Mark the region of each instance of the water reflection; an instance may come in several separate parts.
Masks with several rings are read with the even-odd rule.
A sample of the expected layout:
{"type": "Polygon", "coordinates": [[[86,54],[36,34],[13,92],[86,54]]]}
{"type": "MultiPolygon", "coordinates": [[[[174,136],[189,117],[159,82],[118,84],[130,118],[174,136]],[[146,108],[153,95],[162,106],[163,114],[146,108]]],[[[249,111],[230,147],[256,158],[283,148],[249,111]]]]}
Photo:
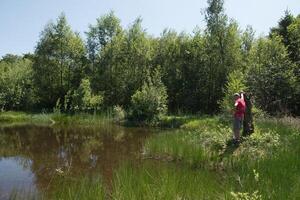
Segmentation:
{"type": "Polygon", "coordinates": [[[31,189],[36,188],[40,191],[48,189],[53,176],[58,173],[63,173],[73,177],[85,175],[101,174],[107,184],[111,181],[114,169],[120,165],[122,161],[136,161],[140,154],[145,138],[150,135],[150,131],[145,129],[127,128],[109,125],[107,126],[94,128],[90,127],[63,127],[59,126],[51,127],[47,126],[23,125],[22,126],[6,127],[0,127],[0,198],[11,191],[12,187],[18,187],[22,184],[31,189]]]}
{"type": "Polygon", "coordinates": [[[9,197],[9,192],[10,192],[17,188],[22,188],[22,190],[26,190],[27,191],[31,190],[35,190],[34,186],[35,178],[34,174],[27,168],[30,164],[30,160],[17,157],[10,157],[8,158],[4,158],[0,159],[0,199],[5,199],[9,197]]]}

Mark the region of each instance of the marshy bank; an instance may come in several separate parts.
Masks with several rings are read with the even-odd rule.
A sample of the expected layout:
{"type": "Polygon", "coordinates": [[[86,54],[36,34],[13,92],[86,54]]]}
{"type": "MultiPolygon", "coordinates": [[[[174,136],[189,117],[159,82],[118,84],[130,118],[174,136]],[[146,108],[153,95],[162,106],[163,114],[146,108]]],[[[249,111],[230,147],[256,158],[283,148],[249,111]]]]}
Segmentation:
{"type": "Polygon", "coordinates": [[[109,117],[103,118],[90,115],[69,116],[59,117],[54,114],[42,114],[32,115],[9,112],[0,116],[2,128],[0,134],[1,139],[0,184],[2,189],[0,199],[122,199],[296,199],[300,197],[300,161],[299,157],[300,149],[300,138],[299,119],[293,118],[285,118],[277,119],[273,118],[255,119],[256,130],[254,134],[244,140],[240,146],[235,146],[230,143],[231,137],[231,122],[220,116],[171,116],[163,118],[161,122],[161,127],[177,127],[173,129],[128,128],[114,125],[109,117]],[[14,125],[7,126],[10,122],[20,122],[14,125]],[[54,125],[49,119],[56,119],[54,125]]]}
{"type": "Polygon", "coordinates": [[[93,126],[106,124],[112,122],[113,120],[112,116],[110,112],[103,112],[96,114],[81,113],[73,114],[67,114],[58,112],[56,113],[37,113],[21,112],[17,112],[10,111],[6,112],[0,112],[0,123],[9,125],[10,124],[30,124],[59,125],[91,125],[93,126]]]}
{"type": "Polygon", "coordinates": [[[147,140],[145,147],[145,154],[153,158],[170,161],[184,165],[188,170],[197,169],[200,171],[207,170],[216,174],[222,178],[222,183],[226,189],[224,193],[216,199],[296,199],[300,197],[300,191],[299,187],[300,163],[299,155],[300,151],[300,131],[299,127],[300,123],[299,119],[292,118],[272,119],[262,119],[256,120],[256,130],[254,134],[247,138],[237,147],[229,142],[232,136],[230,125],[220,117],[212,117],[198,120],[193,120],[181,126],[180,130],[171,131],[158,135],[147,140]]]}

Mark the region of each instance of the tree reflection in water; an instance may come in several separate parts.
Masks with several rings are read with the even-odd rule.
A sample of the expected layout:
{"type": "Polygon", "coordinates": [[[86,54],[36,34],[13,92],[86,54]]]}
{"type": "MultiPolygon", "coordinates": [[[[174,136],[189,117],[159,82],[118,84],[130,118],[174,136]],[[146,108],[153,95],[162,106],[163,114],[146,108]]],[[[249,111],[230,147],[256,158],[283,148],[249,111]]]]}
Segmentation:
{"type": "MultiPolygon", "coordinates": [[[[138,162],[144,140],[152,133],[148,129],[127,128],[111,125],[96,127],[53,126],[19,125],[21,126],[3,127],[0,128],[0,163],[3,158],[14,160],[17,165],[21,166],[22,170],[29,170],[34,174],[33,185],[39,191],[51,190],[53,178],[61,175],[73,178],[85,176],[94,176],[101,175],[106,184],[110,185],[114,170],[124,161],[138,162]]],[[[4,174],[6,169],[0,169],[4,174]]]]}

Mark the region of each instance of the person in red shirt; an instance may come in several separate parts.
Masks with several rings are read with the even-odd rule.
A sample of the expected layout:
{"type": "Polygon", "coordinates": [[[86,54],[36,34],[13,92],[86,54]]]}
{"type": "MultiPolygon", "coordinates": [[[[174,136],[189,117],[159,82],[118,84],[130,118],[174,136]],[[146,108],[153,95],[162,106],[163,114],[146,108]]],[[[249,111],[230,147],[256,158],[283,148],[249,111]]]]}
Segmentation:
{"type": "Polygon", "coordinates": [[[234,137],[235,140],[238,144],[240,141],[240,132],[243,122],[245,112],[246,108],[246,103],[245,105],[244,96],[242,92],[241,95],[239,93],[235,93],[234,96],[235,103],[234,106],[235,106],[234,115],[233,127],[234,137]]]}

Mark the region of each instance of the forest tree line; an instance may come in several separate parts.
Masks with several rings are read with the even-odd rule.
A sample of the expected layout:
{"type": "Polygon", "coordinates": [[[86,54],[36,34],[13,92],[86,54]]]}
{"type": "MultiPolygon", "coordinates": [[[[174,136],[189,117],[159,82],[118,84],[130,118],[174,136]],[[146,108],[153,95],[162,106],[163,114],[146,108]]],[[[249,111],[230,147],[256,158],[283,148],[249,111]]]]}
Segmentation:
{"type": "Polygon", "coordinates": [[[230,96],[233,88],[242,89],[251,94],[256,106],[271,114],[283,113],[287,114],[300,115],[300,15],[294,16],[288,11],[270,31],[268,36],[256,38],[254,30],[249,26],[245,30],[241,29],[236,21],[228,18],[224,10],[224,0],[208,0],[208,6],[205,11],[205,17],[206,27],[201,30],[198,26],[192,33],[178,32],[166,28],[158,38],[151,35],[142,27],[142,21],[139,17],[127,28],[122,27],[118,18],[111,12],[98,18],[95,24],[90,25],[86,33],[86,40],[82,39],[78,33],[73,31],[62,13],[55,22],[48,23],[42,32],[33,54],[27,54],[20,56],[9,54],[3,56],[0,62],[0,110],[49,110],[58,106],[63,111],[67,112],[71,110],[88,110],[96,108],[108,108],[118,105],[126,109],[130,109],[133,103],[140,102],[141,97],[155,98],[161,109],[173,113],[180,112],[213,114],[219,112],[224,106],[223,99],[230,96]]]}

